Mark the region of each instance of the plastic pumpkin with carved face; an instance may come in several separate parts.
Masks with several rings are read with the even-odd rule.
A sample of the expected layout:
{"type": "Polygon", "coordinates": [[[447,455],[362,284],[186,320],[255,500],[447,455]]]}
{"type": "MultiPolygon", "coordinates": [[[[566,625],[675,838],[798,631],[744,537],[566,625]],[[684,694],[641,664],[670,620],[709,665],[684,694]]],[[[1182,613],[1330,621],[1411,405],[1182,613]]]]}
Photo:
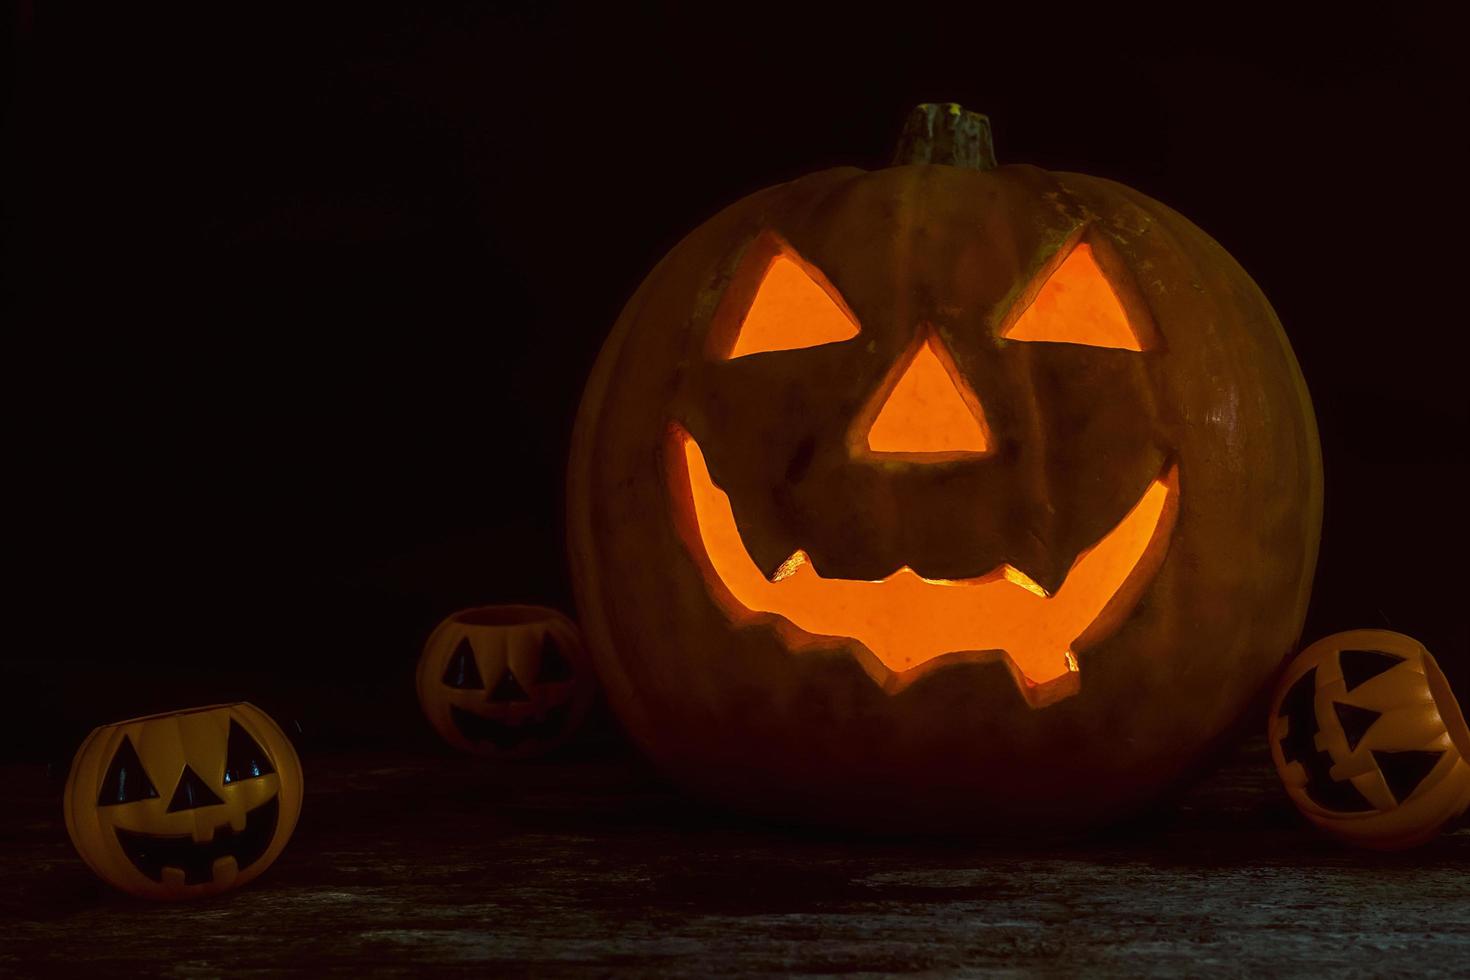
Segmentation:
{"type": "Polygon", "coordinates": [[[1278,682],[1268,726],[1272,758],[1290,799],[1313,824],[1348,843],[1392,851],[1428,842],[1470,807],[1470,729],[1448,682],[1431,653],[1414,638],[1387,630],[1358,630],[1326,636],[1299,654],[1278,682]]]}
{"type": "Polygon", "coordinates": [[[95,873],[119,889],[148,899],[201,898],[240,886],[261,874],[278,856],[291,836],[302,805],[302,770],[291,742],[269,716],[249,703],[235,703],[170,712],[99,727],[88,736],[76,753],[65,790],[65,822],[75,848],[95,873]]]}
{"type": "Polygon", "coordinates": [[[442,621],[429,636],[421,654],[416,676],[418,697],[426,718],[447,743],[464,751],[488,757],[525,759],[546,755],[571,739],[580,727],[594,698],[596,682],[575,624],[553,609],[524,605],[490,605],[461,610],[442,621]]]}
{"type": "Polygon", "coordinates": [[[985,119],[947,107],[920,107],[891,168],[826,170],[755,194],[719,213],[673,248],[633,296],[606,342],[582,400],[569,467],[569,548],[583,629],[614,710],[654,761],[693,787],[749,810],[851,825],[973,830],[1099,823],[1143,804],[1192,770],[1295,646],[1309,593],[1322,511],[1320,456],[1310,399],[1284,333],[1265,296],[1222,248],[1178,213],[1113,181],[992,162],[985,119]]]}

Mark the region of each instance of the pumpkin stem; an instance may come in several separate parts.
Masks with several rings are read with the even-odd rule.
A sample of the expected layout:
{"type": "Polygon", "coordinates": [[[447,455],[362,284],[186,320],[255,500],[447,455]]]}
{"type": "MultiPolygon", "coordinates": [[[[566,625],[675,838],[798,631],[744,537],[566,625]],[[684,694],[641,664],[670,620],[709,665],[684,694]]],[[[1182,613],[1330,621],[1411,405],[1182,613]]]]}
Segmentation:
{"type": "Polygon", "coordinates": [[[898,142],[893,159],[893,165],[922,164],[940,164],[980,170],[990,170],[997,166],[993,145],[989,118],[982,114],[965,110],[956,103],[925,103],[917,106],[908,116],[898,142]]]}

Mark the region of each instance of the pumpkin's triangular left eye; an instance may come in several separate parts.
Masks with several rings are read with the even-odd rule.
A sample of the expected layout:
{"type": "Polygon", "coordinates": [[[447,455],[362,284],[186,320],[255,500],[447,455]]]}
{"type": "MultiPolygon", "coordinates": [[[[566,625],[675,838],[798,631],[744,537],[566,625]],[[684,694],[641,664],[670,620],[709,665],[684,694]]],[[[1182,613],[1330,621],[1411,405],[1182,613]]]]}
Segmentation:
{"type": "Polygon", "coordinates": [[[117,805],[152,798],[158,798],[159,794],[145,771],[130,737],[125,736],[116,752],[103,779],[97,806],[117,805]]]}
{"type": "Polygon", "coordinates": [[[735,358],[762,352],[803,348],[848,340],[858,335],[859,331],[853,319],[828,290],[801,262],[785,254],[776,254],[766,268],[754,298],[740,325],[728,357],[735,358]]]}
{"type": "Polygon", "coordinates": [[[1080,241],[1047,278],[1032,301],[1010,325],[1001,330],[1000,336],[1011,341],[1068,343],[1140,351],[1149,346],[1129,318],[1115,288],[1099,265],[1090,243],[1080,241]]]}
{"type": "Polygon", "coordinates": [[[1437,750],[1380,751],[1375,749],[1372,754],[1390,790],[1398,802],[1402,804],[1427,777],[1437,764],[1444,752],[1437,750]]]}
{"type": "Polygon", "coordinates": [[[229,784],[270,774],[275,771],[265,751],[236,720],[231,719],[227,745],[226,760],[223,782],[229,784]]]}
{"type": "Polygon", "coordinates": [[[484,684],[476,663],[473,650],[467,638],[462,638],[448,661],[441,682],[448,687],[459,689],[483,689],[484,684]]]}

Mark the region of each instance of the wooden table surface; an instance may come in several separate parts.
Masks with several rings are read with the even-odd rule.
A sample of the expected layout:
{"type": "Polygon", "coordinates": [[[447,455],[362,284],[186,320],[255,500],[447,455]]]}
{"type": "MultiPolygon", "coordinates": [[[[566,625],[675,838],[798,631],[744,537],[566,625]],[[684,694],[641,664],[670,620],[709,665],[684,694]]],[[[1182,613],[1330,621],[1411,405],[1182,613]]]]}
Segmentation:
{"type": "Polygon", "coordinates": [[[1302,825],[1275,782],[1262,742],[1252,742],[1169,811],[1116,833],[1048,844],[855,838],[763,826],[691,805],[619,752],[516,767],[432,754],[307,754],[308,797],[294,838],[274,867],[238,893],[191,904],[160,905],[124,897],[97,881],[73,853],[60,818],[60,778],[37,765],[0,767],[6,802],[0,821],[0,974],[96,976],[123,972],[193,976],[296,973],[418,976],[429,972],[511,976],[983,974],[1470,975],[1470,828],[1461,827],[1418,851],[1387,855],[1343,849],[1302,825]]]}

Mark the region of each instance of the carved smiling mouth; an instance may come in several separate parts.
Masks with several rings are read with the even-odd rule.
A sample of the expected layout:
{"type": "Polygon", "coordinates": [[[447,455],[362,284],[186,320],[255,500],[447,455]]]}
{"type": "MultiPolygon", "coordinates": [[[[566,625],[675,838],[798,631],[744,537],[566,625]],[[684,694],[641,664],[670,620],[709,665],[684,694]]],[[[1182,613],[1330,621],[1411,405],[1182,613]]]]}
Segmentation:
{"type": "Polygon", "coordinates": [[[569,706],[562,705],[546,709],[542,717],[517,724],[511,724],[482,716],[454,705],[450,707],[451,720],[460,734],[470,741],[488,742],[500,749],[508,749],[533,740],[552,740],[565,730],[569,706]]]}
{"type": "Polygon", "coordinates": [[[211,882],[214,878],[214,865],[220,858],[234,858],[237,873],[247,868],[263,856],[275,834],[279,813],[278,797],[273,798],[247,812],[245,829],[237,833],[228,825],[219,827],[210,841],[197,844],[190,835],[153,835],[115,828],[116,836],[123,852],[138,870],[155,882],[162,882],[165,868],[181,869],[186,884],[195,885],[211,882]]]}
{"type": "Polygon", "coordinates": [[[714,484],[697,441],[681,425],[673,424],[667,452],[670,481],[676,501],[688,501],[678,522],[689,553],[706,568],[712,592],[727,614],[736,622],[774,621],[788,647],[794,650],[848,640],[861,645],[857,659],[880,686],[894,694],[934,667],[959,660],[1000,659],[1008,665],[1026,702],[1038,708],[1075,694],[1080,688],[1076,649],[1094,644],[1114,631],[1134,605],[1162,562],[1177,514],[1178,468],[1169,464],[1117,525],[1078,557],[1055,594],[1050,595],[1020,570],[1006,563],[976,579],[929,580],[905,566],[879,581],[824,578],[800,548],[769,578],[762,574],[744,546],[727,494],[714,484]]]}

